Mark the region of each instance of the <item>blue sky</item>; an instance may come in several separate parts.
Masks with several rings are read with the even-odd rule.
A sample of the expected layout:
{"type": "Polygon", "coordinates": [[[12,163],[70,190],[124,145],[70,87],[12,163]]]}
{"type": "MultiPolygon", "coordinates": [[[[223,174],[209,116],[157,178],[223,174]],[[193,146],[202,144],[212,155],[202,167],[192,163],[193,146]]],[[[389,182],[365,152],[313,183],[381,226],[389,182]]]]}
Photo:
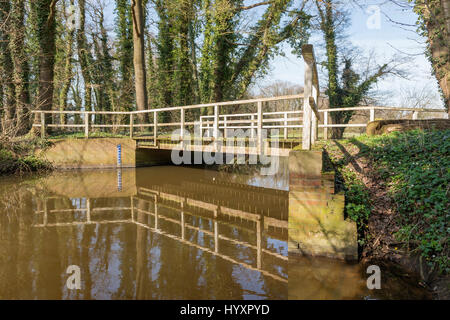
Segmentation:
{"type": "MultiPolygon", "coordinates": [[[[382,1],[368,1],[367,5],[360,8],[352,5],[351,25],[348,31],[348,40],[368,53],[373,49],[379,63],[389,60],[394,54],[401,54],[398,50],[415,55],[407,57],[408,62],[404,66],[405,70],[410,71],[407,79],[396,77],[389,77],[379,82],[376,89],[380,92],[390,92],[389,101],[384,101],[384,104],[395,106],[402,104],[400,96],[405,88],[415,88],[419,90],[426,89],[436,96],[435,107],[442,107],[443,103],[439,97],[438,86],[435,78],[431,72],[431,65],[423,53],[425,49],[425,39],[419,36],[415,31],[415,27],[405,28],[391,22],[383,12],[392,20],[413,25],[417,20],[416,14],[411,10],[402,10],[394,4],[386,4],[380,7],[381,11],[380,29],[369,29],[366,22],[370,16],[366,11],[368,6],[382,1]]],[[[291,48],[285,46],[286,57],[277,57],[272,64],[272,71],[262,84],[267,84],[275,80],[280,80],[303,84],[303,61],[289,53],[291,48]]],[[[326,81],[322,78],[322,86],[326,81]]]]}
{"type": "MultiPolygon", "coordinates": [[[[384,0],[367,0],[358,2],[365,3],[360,7],[353,5],[349,5],[351,12],[351,24],[348,31],[348,39],[354,45],[360,48],[367,54],[373,50],[376,55],[376,59],[378,63],[390,60],[392,56],[400,53],[395,49],[415,55],[408,57],[408,62],[403,68],[409,72],[408,79],[397,77],[389,77],[379,82],[375,89],[379,92],[390,93],[388,101],[382,102],[386,105],[397,106],[401,104],[401,94],[405,88],[415,88],[419,90],[425,89],[436,96],[435,103],[431,107],[443,107],[443,103],[439,97],[438,85],[435,78],[431,72],[431,65],[423,53],[425,49],[425,39],[419,36],[415,31],[415,27],[405,29],[389,21],[386,15],[393,20],[412,25],[416,23],[418,17],[411,9],[405,10],[384,0]],[[381,12],[380,29],[371,29],[367,27],[367,22],[370,16],[366,11],[369,6],[379,3],[384,3],[380,8],[381,12]]],[[[283,47],[285,57],[276,57],[270,64],[271,71],[266,77],[258,82],[256,87],[263,86],[275,81],[287,81],[297,84],[303,85],[303,61],[290,53],[291,49],[286,43],[283,47]]],[[[109,24],[113,25],[114,1],[106,1],[109,24]]],[[[321,80],[322,87],[326,82],[322,75],[321,80]]],[[[310,41],[314,44],[314,38],[310,41]]]]}

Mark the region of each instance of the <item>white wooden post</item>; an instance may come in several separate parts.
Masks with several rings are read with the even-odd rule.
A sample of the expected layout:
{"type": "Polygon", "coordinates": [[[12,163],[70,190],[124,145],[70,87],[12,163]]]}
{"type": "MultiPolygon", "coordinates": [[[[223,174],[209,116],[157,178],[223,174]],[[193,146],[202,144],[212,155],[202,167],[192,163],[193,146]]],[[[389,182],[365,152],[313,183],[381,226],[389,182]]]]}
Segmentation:
{"type": "Polygon", "coordinates": [[[186,110],[182,109],[179,111],[181,112],[180,119],[180,140],[184,140],[184,136],[185,120],[185,111],[186,110]]]}
{"type": "Polygon", "coordinates": [[[154,115],[154,129],[153,133],[154,139],[154,145],[156,148],[157,144],[157,139],[158,123],[157,113],[155,110],[154,115]]]}
{"type": "Polygon", "coordinates": [[[370,110],[370,122],[373,122],[375,119],[375,110],[376,109],[372,108],[370,110]]]}
{"type": "Polygon", "coordinates": [[[200,130],[200,137],[202,140],[203,136],[203,116],[200,116],[200,126],[199,124],[200,130]]]}
{"type": "MultiPolygon", "coordinates": [[[[312,112],[311,117],[311,144],[314,145],[317,139],[317,138],[318,120],[316,115],[315,112],[312,112]]],[[[311,108],[315,107],[314,106],[313,107],[310,103],[311,108]]]]}
{"type": "Polygon", "coordinates": [[[328,138],[328,111],[325,111],[324,114],[324,139],[327,140],[328,138]]]}
{"type": "Polygon", "coordinates": [[[288,127],[287,129],[288,123],[288,115],[285,111],[284,116],[284,127],[285,125],[284,132],[284,139],[287,139],[288,137],[288,127]]]}
{"type": "Polygon", "coordinates": [[[216,105],[214,107],[214,115],[213,130],[213,134],[214,140],[217,140],[219,135],[219,107],[220,106],[216,105]]]}
{"type": "Polygon", "coordinates": [[[210,120],[208,117],[207,119],[207,129],[206,133],[207,133],[206,135],[209,139],[211,136],[210,124],[210,120]]]}
{"type": "Polygon", "coordinates": [[[224,130],[224,138],[227,138],[227,116],[224,116],[223,126],[224,130]]]}
{"type": "Polygon", "coordinates": [[[315,59],[313,45],[307,44],[302,46],[302,54],[305,61],[305,73],[304,96],[303,119],[302,148],[305,150],[310,150],[317,137],[318,121],[318,107],[320,91],[319,81],[315,59]]]}
{"type": "Polygon", "coordinates": [[[89,114],[85,112],[84,114],[85,122],[85,138],[88,138],[89,136],[89,114]]]}
{"type": "Polygon", "coordinates": [[[251,116],[251,139],[254,139],[254,124],[255,118],[253,114],[251,116]]]}
{"type": "MultiPolygon", "coordinates": [[[[312,94],[313,98],[312,105],[311,104],[311,98],[310,100],[310,104],[311,108],[314,108],[312,115],[311,142],[313,146],[318,138],[318,121],[319,121],[317,112],[318,112],[319,105],[318,107],[319,95],[318,78],[316,82],[315,82],[313,78],[312,94]]],[[[313,76],[314,78],[314,73],[313,76]]]]}
{"type": "Polygon", "coordinates": [[[131,112],[130,115],[130,136],[131,140],[133,138],[134,128],[134,116],[131,112]]]}
{"type": "Polygon", "coordinates": [[[41,138],[44,139],[46,135],[46,130],[45,117],[45,113],[43,112],[40,113],[41,121],[41,138]]]}
{"type": "Polygon", "coordinates": [[[263,120],[262,103],[263,102],[259,101],[257,103],[257,153],[260,154],[261,154],[263,147],[263,140],[262,136],[263,134],[262,130],[263,128],[263,120]]]}
{"type": "Polygon", "coordinates": [[[305,79],[304,92],[303,115],[303,125],[302,142],[302,146],[303,150],[311,150],[311,138],[312,116],[312,110],[310,104],[309,99],[312,95],[312,62],[305,60],[305,79]]]}
{"type": "Polygon", "coordinates": [[[219,128],[219,107],[220,106],[216,105],[214,107],[214,116],[213,129],[214,147],[216,151],[220,151],[218,149],[219,128]]]}
{"type": "Polygon", "coordinates": [[[418,113],[419,112],[415,111],[414,110],[412,118],[413,120],[417,120],[418,118],[418,113]]]}

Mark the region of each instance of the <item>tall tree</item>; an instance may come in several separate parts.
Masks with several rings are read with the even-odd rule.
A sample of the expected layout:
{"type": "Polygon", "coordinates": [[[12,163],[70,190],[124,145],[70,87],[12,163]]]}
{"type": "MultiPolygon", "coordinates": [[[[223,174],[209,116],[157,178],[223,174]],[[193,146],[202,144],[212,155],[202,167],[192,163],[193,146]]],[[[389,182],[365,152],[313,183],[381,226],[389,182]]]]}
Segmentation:
{"type": "Polygon", "coordinates": [[[175,6],[174,11],[176,14],[173,24],[172,32],[174,36],[175,46],[173,54],[175,66],[173,75],[174,105],[186,105],[194,103],[194,72],[193,65],[191,60],[192,56],[192,52],[190,46],[190,39],[192,30],[191,26],[194,19],[195,9],[193,0],[182,0],[171,5],[175,6]]]}
{"type": "Polygon", "coordinates": [[[25,132],[29,129],[29,124],[28,120],[29,116],[28,112],[29,100],[29,88],[28,83],[29,79],[29,67],[27,62],[27,58],[25,54],[25,38],[26,34],[24,25],[25,11],[25,0],[16,0],[12,2],[10,40],[9,44],[11,53],[14,70],[13,79],[14,81],[15,91],[16,126],[18,135],[25,132]]]}
{"type": "Polygon", "coordinates": [[[133,43],[134,53],[133,57],[135,78],[135,82],[136,102],[137,110],[148,110],[146,75],[144,41],[145,36],[144,29],[144,16],[142,0],[132,0],[133,33],[133,43]]]}
{"type": "Polygon", "coordinates": [[[79,27],[77,31],[77,37],[78,57],[84,82],[84,91],[85,111],[92,111],[92,76],[91,72],[92,62],[92,56],[90,47],[88,44],[86,33],[86,0],[78,0],[79,10],[80,14],[79,21],[79,27]]]}
{"type": "MultiPolygon", "coordinates": [[[[38,92],[37,107],[42,110],[51,110],[53,105],[53,93],[54,87],[53,78],[54,74],[55,52],[56,51],[55,42],[56,31],[55,26],[56,6],[57,0],[38,0],[30,2],[35,13],[37,31],[36,32],[39,44],[39,85],[38,92]]],[[[52,119],[51,115],[46,115],[46,123],[52,123],[52,119]]]]}
{"type": "Polygon", "coordinates": [[[159,18],[158,25],[157,48],[158,56],[158,60],[157,64],[158,68],[158,77],[159,105],[161,107],[166,107],[173,106],[172,83],[172,77],[174,65],[174,59],[173,55],[174,49],[174,38],[172,33],[173,23],[172,13],[170,9],[167,5],[167,2],[162,0],[155,0],[155,9],[159,18]]]}
{"type": "Polygon", "coordinates": [[[133,30],[132,11],[128,0],[116,0],[116,13],[117,11],[116,26],[117,41],[116,58],[119,63],[119,70],[120,80],[119,87],[120,93],[118,105],[124,110],[132,110],[133,96],[133,84],[132,80],[133,68],[133,30]]]}
{"type": "Polygon", "coordinates": [[[419,32],[428,39],[428,55],[431,62],[434,73],[440,86],[447,110],[450,115],[450,55],[449,51],[450,43],[450,1],[446,0],[415,0],[415,11],[419,17],[419,32]]]}
{"type": "Polygon", "coordinates": [[[214,101],[233,99],[242,97],[257,77],[266,71],[270,60],[277,52],[279,46],[283,41],[291,39],[294,44],[294,37],[298,42],[305,43],[308,38],[307,30],[309,25],[310,16],[304,12],[305,1],[296,4],[297,8],[291,8],[293,1],[287,0],[278,0],[261,2],[247,6],[243,5],[243,1],[211,0],[211,4],[205,5],[206,25],[201,65],[201,89],[210,91],[210,94],[202,92],[202,97],[210,97],[209,100],[214,101]],[[247,11],[265,6],[262,16],[247,31],[248,36],[244,36],[242,30],[242,17],[247,11]]]}
{"type": "Polygon", "coordinates": [[[13,65],[10,48],[9,48],[11,29],[10,31],[11,17],[11,7],[9,1],[1,1],[0,4],[0,44],[0,84],[2,87],[2,94],[3,114],[2,120],[4,132],[11,133],[11,129],[14,127],[15,107],[14,99],[15,93],[15,89],[13,77],[13,65]]]}
{"type": "MultiPolygon", "coordinates": [[[[62,66],[60,83],[59,100],[59,110],[62,111],[67,110],[68,96],[70,86],[72,81],[73,75],[73,57],[74,35],[74,28],[68,27],[63,27],[64,32],[60,32],[65,36],[62,38],[64,42],[64,48],[62,53],[63,57],[61,62],[62,66]]],[[[70,0],[70,5],[69,10],[67,10],[65,1],[62,2],[63,6],[62,14],[66,26],[72,23],[67,19],[70,19],[72,12],[67,11],[74,9],[74,0],[70,0]]],[[[65,118],[64,114],[60,114],[60,123],[65,123],[65,118]]]]}

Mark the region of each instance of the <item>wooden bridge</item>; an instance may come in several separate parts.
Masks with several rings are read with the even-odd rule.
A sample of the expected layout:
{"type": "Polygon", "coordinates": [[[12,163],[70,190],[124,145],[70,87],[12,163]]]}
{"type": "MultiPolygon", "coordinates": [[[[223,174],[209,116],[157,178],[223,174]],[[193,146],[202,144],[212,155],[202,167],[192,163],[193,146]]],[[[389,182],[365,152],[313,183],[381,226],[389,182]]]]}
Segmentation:
{"type": "Polygon", "coordinates": [[[316,62],[312,45],[305,45],[302,50],[305,63],[305,82],[303,94],[244,100],[212,103],[126,112],[102,111],[34,111],[37,121],[34,126],[40,129],[42,138],[46,136],[48,129],[76,130],[84,132],[84,137],[88,139],[92,132],[110,129],[114,132],[128,132],[130,138],[135,139],[141,148],[154,148],[170,150],[178,148],[187,150],[200,151],[207,150],[226,153],[236,146],[245,146],[241,151],[247,154],[259,154],[265,151],[270,154],[273,150],[289,149],[301,143],[303,150],[309,150],[319,137],[319,129],[323,130],[323,139],[329,139],[329,129],[338,127],[349,128],[364,128],[368,123],[349,123],[345,124],[331,123],[330,116],[333,112],[350,111],[360,111],[369,113],[369,121],[375,120],[377,111],[395,111],[406,117],[413,113],[412,118],[417,120],[419,112],[438,112],[442,110],[430,109],[367,106],[348,108],[318,109],[320,90],[316,62]],[[244,142],[232,138],[233,130],[246,130],[244,142]],[[280,103],[290,103],[286,110],[280,111],[280,103]],[[179,119],[175,122],[168,122],[161,119],[179,119]],[[197,131],[196,137],[192,138],[189,133],[193,133],[197,131]],[[170,132],[179,129],[175,137],[170,132]],[[108,116],[111,120],[109,124],[104,123],[108,116]],[[295,132],[293,140],[288,138],[295,132]],[[271,106],[273,111],[264,110],[271,106]],[[270,146],[273,141],[278,144],[270,146]],[[51,118],[53,123],[48,123],[51,118]]]}

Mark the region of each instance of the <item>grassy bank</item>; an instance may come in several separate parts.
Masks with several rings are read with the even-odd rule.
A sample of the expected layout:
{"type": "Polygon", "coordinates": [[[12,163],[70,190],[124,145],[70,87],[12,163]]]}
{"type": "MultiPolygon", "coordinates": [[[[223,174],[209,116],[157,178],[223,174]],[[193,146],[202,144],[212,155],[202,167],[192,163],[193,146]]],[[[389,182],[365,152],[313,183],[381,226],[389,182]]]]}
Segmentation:
{"type": "Polygon", "coordinates": [[[404,133],[395,132],[388,135],[370,137],[366,136],[336,141],[329,141],[319,146],[325,149],[329,156],[328,164],[336,170],[338,187],[346,191],[346,211],[348,216],[357,222],[360,244],[363,249],[362,255],[368,257],[385,258],[400,262],[405,257],[416,257],[427,266],[426,274],[447,275],[450,269],[448,237],[450,233],[450,193],[450,130],[444,131],[411,131],[404,133]]]}
{"type": "Polygon", "coordinates": [[[22,138],[9,139],[5,139],[0,142],[0,176],[12,174],[22,174],[32,172],[45,171],[51,169],[50,163],[33,155],[33,151],[37,148],[41,148],[46,147],[48,143],[47,141],[36,138],[20,137],[22,138]]]}

